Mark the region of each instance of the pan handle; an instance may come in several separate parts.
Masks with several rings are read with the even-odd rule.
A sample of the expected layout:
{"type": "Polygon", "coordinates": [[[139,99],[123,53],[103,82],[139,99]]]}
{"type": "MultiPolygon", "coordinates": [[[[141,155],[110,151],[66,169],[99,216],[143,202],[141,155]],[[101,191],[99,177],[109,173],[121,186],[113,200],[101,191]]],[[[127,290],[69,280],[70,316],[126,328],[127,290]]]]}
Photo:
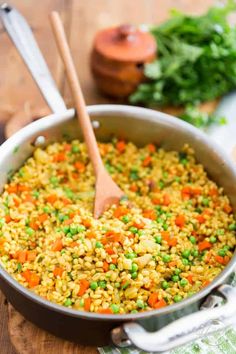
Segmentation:
{"type": "Polygon", "coordinates": [[[219,293],[226,301],[223,305],[219,306],[219,301],[215,301],[216,299],[220,299],[222,303],[222,298],[211,295],[206,300],[201,308],[202,310],[181,318],[173,322],[156,332],[148,332],[140,325],[134,322],[129,322],[112,330],[112,339],[115,345],[121,347],[125,347],[132,344],[144,351],[151,352],[162,353],[173,349],[177,347],[217,331],[223,328],[228,327],[234,323],[236,319],[236,288],[229,285],[222,285],[217,289],[219,293]]]}
{"type": "Polygon", "coordinates": [[[0,6],[0,16],[4,27],[24,61],[45,99],[48,105],[54,113],[62,112],[67,110],[64,102],[58,90],[40,50],[37,44],[33,34],[28,24],[22,15],[14,8],[5,3],[0,6]]]}

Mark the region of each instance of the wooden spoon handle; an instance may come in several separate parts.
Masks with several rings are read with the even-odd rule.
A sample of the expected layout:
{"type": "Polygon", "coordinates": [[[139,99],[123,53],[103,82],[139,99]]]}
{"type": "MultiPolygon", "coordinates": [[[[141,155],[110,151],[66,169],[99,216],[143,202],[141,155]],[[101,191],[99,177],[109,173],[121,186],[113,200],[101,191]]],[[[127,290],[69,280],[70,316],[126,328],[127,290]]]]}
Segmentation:
{"type": "Polygon", "coordinates": [[[104,168],[93,129],[86,107],[80,84],[77,76],[75,67],[70,51],[62,22],[58,13],[53,11],[50,16],[51,23],[54,34],[58,48],[64,63],[66,72],[70,85],[74,99],[78,117],[80,124],[86,143],[88,150],[89,155],[92,162],[93,166],[96,176],[97,176],[100,170],[104,168]]]}

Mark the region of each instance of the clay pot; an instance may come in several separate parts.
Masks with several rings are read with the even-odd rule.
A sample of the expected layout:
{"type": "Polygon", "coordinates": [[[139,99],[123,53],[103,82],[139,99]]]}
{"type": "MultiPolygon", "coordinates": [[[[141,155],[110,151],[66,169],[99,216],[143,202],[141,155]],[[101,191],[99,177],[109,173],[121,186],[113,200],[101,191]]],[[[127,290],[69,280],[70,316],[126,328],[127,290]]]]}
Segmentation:
{"type": "Polygon", "coordinates": [[[148,33],[135,28],[130,25],[122,25],[122,26],[99,31],[95,37],[93,48],[91,55],[91,68],[96,84],[101,91],[109,96],[121,98],[126,97],[134,91],[140,82],[144,80],[143,68],[145,63],[153,61],[156,56],[156,43],[154,37],[148,33]]]}

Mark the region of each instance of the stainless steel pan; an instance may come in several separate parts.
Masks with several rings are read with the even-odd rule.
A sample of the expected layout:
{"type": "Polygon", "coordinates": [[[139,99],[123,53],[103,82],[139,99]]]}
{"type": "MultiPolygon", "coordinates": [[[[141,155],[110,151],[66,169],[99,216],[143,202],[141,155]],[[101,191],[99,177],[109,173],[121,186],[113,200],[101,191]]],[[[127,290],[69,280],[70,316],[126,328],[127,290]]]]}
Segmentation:
{"type": "MultiPolygon", "coordinates": [[[[179,303],[157,310],[135,314],[121,315],[104,315],[78,311],[54,304],[38,296],[18,283],[0,266],[0,287],[13,306],[29,320],[41,327],[59,336],[85,344],[96,345],[105,345],[113,341],[116,345],[125,346],[132,344],[148,352],[163,352],[174,348],[203,335],[203,327],[209,327],[208,333],[230,325],[235,321],[236,313],[236,291],[232,286],[227,285],[234,270],[236,262],[235,255],[222,273],[209,285],[193,296],[179,303]],[[221,304],[223,298],[225,303],[221,304]]],[[[166,149],[180,150],[184,143],[190,144],[195,150],[197,159],[203,164],[212,178],[224,188],[236,211],[236,171],[232,161],[228,158],[225,152],[206,135],[196,128],[173,117],[153,110],[121,105],[96,105],[87,107],[94,125],[98,139],[105,141],[110,139],[114,135],[124,137],[139,145],[154,142],[160,144],[166,149]]],[[[5,27],[30,69],[49,105],[54,113],[35,122],[22,129],[6,141],[0,148],[0,189],[7,180],[9,174],[18,169],[22,164],[33,152],[36,145],[45,145],[56,140],[81,138],[81,133],[73,109],[67,110],[61,97],[58,92],[27,24],[17,11],[4,4],[1,9],[1,17],[5,27]],[[15,146],[20,148],[14,153],[15,146]]]]}

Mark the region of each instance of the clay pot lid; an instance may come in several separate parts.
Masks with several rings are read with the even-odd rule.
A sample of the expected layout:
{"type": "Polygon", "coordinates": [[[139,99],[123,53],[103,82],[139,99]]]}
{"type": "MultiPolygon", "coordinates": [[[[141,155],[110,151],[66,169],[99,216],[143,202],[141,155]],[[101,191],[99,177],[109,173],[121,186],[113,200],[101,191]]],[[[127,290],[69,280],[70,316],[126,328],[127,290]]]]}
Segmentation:
{"type": "Polygon", "coordinates": [[[119,61],[138,62],[144,62],[151,58],[155,57],[156,49],[156,44],[155,40],[153,36],[147,32],[142,31],[136,28],[131,25],[120,25],[122,26],[111,28],[106,29],[98,32],[95,38],[94,45],[95,50],[102,55],[107,58],[119,61]]]}

